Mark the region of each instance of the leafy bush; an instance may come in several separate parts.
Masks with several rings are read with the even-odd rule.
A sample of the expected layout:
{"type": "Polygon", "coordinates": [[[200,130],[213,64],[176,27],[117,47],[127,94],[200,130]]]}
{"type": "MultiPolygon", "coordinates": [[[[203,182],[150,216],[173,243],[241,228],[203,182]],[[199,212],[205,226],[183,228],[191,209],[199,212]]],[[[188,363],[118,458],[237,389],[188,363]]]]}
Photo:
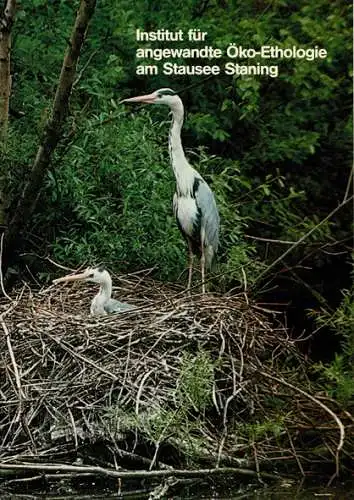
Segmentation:
{"type": "Polygon", "coordinates": [[[319,374],[329,396],[335,399],[345,406],[351,406],[354,402],[354,303],[354,288],[344,292],[342,302],[338,308],[333,312],[323,310],[320,314],[316,314],[316,321],[319,327],[327,326],[332,330],[334,335],[338,335],[342,340],[342,353],[336,353],[333,361],[326,365],[321,362],[314,366],[314,370],[319,374]]]}
{"type": "MultiPolygon", "coordinates": [[[[56,257],[61,260],[68,260],[75,265],[85,261],[104,261],[119,269],[156,266],[161,276],[176,275],[184,265],[184,247],[175,225],[172,214],[173,177],[163,150],[156,141],[153,134],[155,127],[146,113],[126,117],[122,111],[113,122],[104,125],[104,120],[110,118],[109,114],[103,114],[97,119],[90,121],[80,138],[66,156],[65,166],[58,171],[57,185],[60,186],[57,204],[59,211],[64,211],[67,205],[71,206],[67,227],[62,226],[57,232],[53,251],[56,257]]],[[[55,185],[49,181],[48,193],[53,192],[55,185]]]]}
{"type": "Polygon", "coordinates": [[[212,393],[214,381],[214,364],[207,352],[199,351],[196,356],[184,353],[180,376],[177,391],[177,398],[182,406],[187,412],[189,408],[194,410],[203,412],[212,402],[212,393]]]}

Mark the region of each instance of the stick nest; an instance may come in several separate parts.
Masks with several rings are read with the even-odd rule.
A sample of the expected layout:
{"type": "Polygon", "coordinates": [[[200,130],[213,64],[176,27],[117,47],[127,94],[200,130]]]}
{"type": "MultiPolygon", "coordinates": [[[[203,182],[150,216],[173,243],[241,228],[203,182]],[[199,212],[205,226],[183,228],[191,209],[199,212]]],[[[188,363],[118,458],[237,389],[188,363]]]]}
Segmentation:
{"type": "Polygon", "coordinates": [[[176,451],[181,464],[222,463],[252,464],[256,469],[273,461],[293,462],[305,473],[315,452],[318,462],[335,463],[343,446],[342,431],[353,424],[349,413],[340,413],[334,402],[309,396],[311,385],[306,374],[306,366],[296,346],[275,315],[250,302],[245,294],[231,296],[199,295],[188,296],[177,288],[156,283],[146,275],[117,276],[113,296],[139,307],[133,311],[97,318],[88,316],[93,291],[79,283],[34,291],[26,285],[12,303],[3,299],[0,304],[1,323],[4,334],[1,340],[1,403],[0,410],[1,444],[0,453],[2,460],[9,461],[41,456],[48,459],[76,452],[85,443],[105,442],[111,453],[110,464],[116,464],[124,454],[116,454],[119,449],[146,464],[169,463],[169,457],[164,455],[162,445],[176,451]],[[151,444],[142,451],[136,444],[142,442],[151,444]]]}

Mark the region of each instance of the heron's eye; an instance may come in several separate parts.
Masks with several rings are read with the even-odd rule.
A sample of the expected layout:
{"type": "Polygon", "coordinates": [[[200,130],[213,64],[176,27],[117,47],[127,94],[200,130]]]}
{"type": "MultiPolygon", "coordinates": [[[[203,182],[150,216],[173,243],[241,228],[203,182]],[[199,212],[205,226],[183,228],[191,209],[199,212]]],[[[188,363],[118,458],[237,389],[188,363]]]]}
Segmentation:
{"type": "Polygon", "coordinates": [[[94,276],[94,273],[90,273],[88,277],[91,278],[95,277],[94,276]]]}

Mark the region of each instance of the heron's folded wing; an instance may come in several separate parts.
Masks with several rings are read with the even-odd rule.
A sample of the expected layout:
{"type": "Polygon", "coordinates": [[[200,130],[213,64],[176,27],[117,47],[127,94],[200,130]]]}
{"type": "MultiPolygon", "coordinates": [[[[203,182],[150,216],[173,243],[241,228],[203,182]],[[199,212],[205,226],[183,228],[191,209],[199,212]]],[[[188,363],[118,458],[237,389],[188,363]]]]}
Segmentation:
{"type": "Polygon", "coordinates": [[[219,241],[219,233],[220,219],[214,196],[211,190],[205,181],[201,180],[198,185],[194,193],[197,205],[201,213],[201,220],[202,228],[204,228],[205,234],[205,244],[212,247],[215,254],[217,252],[219,241]]]}
{"type": "Polygon", "coordinates": [[[119,302],[118,300],[114,299],[110,299],[104,306],[105,310],[109,313],[115,313],[122,312],[134,309],[137,307],[135,306],[130,304],[119,302]]]}

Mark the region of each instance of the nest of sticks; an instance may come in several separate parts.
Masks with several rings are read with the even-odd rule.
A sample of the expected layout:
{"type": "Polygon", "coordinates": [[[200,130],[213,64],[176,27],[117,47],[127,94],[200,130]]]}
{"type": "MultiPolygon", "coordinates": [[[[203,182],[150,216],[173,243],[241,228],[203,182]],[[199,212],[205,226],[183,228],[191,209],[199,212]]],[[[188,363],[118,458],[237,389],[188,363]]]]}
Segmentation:
{"type": "Polygon", "coordinates": [[[95,318],[88,315],[93,290],[77,283],[33,291],[28,285],[20,289],[16,299],[0,301],[1,343],[0,455],[2,465],[71,461],[86,446],[100,443],[100,457],[105,446],[105,462],[83,456],[85,464],[116,468],[122,466],[149,469],[181,467],[246,467],[258,474],[282,464],[295,464],[304,475],[325,463],[337,474],[344,458],[353,452],[348,435],[353,423],[352,417],[323,395],[314,393],[306,372],[306,365],[296,345],[276,315],[250,302],[245,294],[217,296],[212,294],[188,296],[179,288],[156,283],[145,274],[115,277],[114,297],[138,306],[135,310],[110,316],[95,318]]]}

